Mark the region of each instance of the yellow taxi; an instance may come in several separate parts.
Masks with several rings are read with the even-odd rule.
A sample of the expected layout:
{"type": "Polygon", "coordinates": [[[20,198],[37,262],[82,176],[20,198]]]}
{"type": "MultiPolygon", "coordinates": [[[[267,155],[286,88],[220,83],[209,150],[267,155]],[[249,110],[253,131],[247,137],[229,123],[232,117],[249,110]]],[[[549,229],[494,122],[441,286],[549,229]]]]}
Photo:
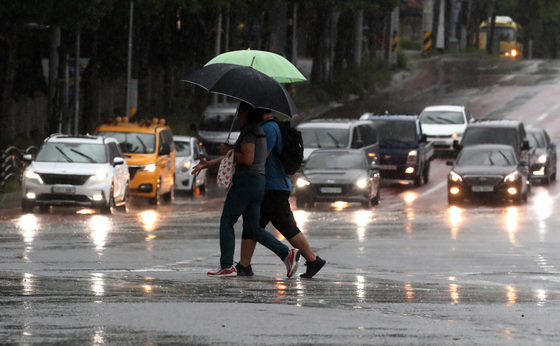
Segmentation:
{"type": "Polygon", "coordinates": [[[128,165],[130,176],[130,194],[148,198],[151,204],[156,205],[160,204],[160,198],[168,202],[174,198],[175,170],[176,151],[171,130],[166,124],[164,119],[155,118],[150,121],[131,122],[125,117],[118,117],[111,121],[96,128],[95,135],[115,138],[119,143],[128,165]]]}

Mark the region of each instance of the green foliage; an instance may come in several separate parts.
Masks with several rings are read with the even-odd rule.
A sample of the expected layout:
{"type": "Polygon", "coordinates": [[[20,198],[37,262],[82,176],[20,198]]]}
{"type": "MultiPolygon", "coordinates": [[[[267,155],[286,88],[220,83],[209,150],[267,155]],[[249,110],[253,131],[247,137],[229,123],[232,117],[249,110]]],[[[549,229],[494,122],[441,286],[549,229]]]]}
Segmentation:
{"type": "Polygon", "coordinates": [[[391,73],[386,64],[381,61],[373,61],[371,62],[365,62],[361,67],[355,68],[350,68],[343,72],[337,73],[334,77],[332,83],[298,83],[294,84],[295,88],[294,101],[297,103],[299,112],[304,112],[319,105],[328,103],[334,100],[345,100],[350,95],[363,96],[373,92],[391,79],[391,73]]]}
{"type": "Polygon", "coordinates": [[[399,42],[400,49],[409,50],[414,50],[421,51],[423,47],[423,42],[408,40],[400,40],[400,44],[399,42]]]}
{"type": "Polygon", "coordinates": [[[398,50],[396,55],[397,67],[399,69],[408,69],[408,58],[405,53],[401,50],[398,50]]]}

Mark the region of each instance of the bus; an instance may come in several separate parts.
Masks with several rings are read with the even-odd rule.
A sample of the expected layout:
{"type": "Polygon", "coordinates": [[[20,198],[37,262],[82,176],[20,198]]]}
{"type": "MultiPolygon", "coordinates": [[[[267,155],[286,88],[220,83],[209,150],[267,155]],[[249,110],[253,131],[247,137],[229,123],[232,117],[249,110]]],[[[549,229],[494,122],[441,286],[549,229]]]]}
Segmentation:
{"type": "MultiPolygon", "coordinates": [[[[521,26],[508,16],[496,16],[495,22],[494,41],[497,47],[499,41],[499,55],[502,56],[514,59],[522,58],[523,52],[523,46],[521,42],[521,26]]],[[[487,35],[490,29],[490,19],[481,23],[479,29],[479,49],[484,50],[486,49],[487,39],[487,35]]]]}

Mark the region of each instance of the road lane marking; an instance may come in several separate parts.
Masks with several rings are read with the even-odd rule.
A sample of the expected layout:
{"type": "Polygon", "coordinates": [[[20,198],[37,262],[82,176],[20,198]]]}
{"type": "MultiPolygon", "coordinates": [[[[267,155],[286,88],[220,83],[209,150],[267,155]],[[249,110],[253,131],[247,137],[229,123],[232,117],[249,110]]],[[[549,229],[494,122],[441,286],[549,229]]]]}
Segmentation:
{"type": "Polygon", "coordinates": [[[543,120],[549,116],[551,112],[552,112],[560,108],[560,103],[557,103],[546,112],[542,113],[536,120],[530,123],[529,127],[530,127],[539,122],[543,120]]]}
{"type": "MultiPolygon", "coordinates": [[[[419,194],[417,198],[415,200],[420,199],[418,198],[424,197],[442,188],[447,184],[447,180],[444,180],[427,190],[419,194]]],[[[400,207],[401,207],[407,204],[404,200],[400,202],[395,203],[388,205],[389,210],[390,209],[400,207]]]]}

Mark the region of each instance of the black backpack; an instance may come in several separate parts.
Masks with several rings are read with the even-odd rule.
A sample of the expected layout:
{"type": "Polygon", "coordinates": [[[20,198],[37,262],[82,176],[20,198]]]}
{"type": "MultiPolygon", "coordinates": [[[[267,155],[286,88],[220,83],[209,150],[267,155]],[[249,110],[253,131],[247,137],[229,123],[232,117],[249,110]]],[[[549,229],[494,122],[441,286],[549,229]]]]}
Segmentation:
{"type": "Polygon", "coordinates": [[[278,124],[282,138],[282,152],[277,154],[285,172],[290,175],[296,173],[300,168],[303,162],[303,142],[301,134],[297,129],[292,126],[289,121],[271,120],[278,124]]]}

